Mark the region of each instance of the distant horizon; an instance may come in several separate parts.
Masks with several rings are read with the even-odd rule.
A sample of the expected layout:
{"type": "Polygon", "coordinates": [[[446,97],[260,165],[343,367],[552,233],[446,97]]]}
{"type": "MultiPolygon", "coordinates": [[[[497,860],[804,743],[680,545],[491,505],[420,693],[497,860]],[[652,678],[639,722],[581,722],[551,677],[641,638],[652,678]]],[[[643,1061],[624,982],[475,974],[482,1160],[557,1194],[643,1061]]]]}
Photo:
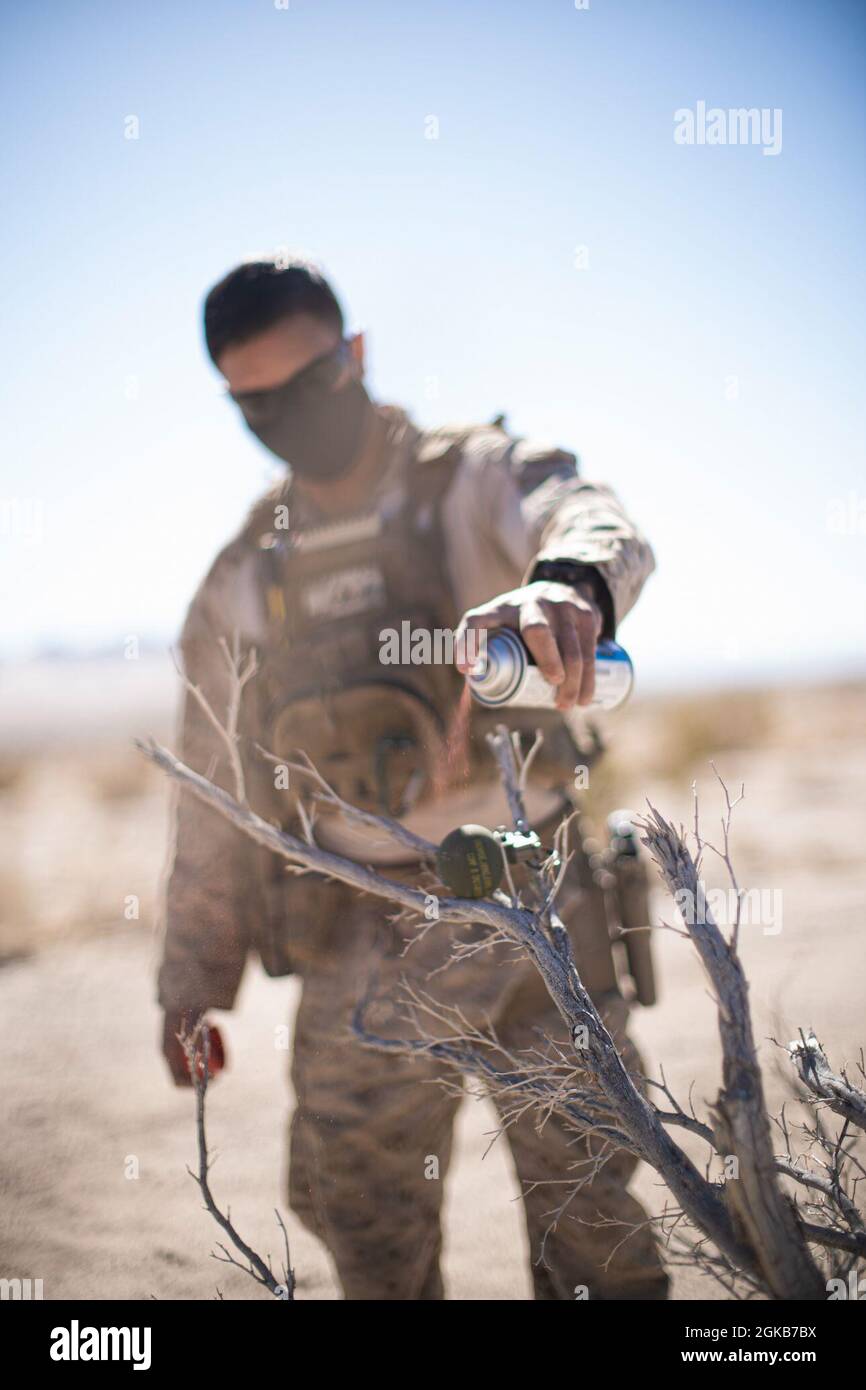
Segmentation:
{"type": "MultiPolygon", "coordinates": [[[[847,662],[843,659],[820,666],[803,658],[795,658],[785,665],[731,663],[720,660],[717,668],[692,670],[685,659],[675,666],[647,658],[628,644],[627,636],[620,634],[619,639],[635,660],[636,694],[711,693],[715,690],[776,689],[792,683],[802,687],[866,683],[866,653],[854,653],[847,662]]],[[[3,694],[2,680],[4,672],[50,664],[86,667],[105,662],[134,669],[137,659],[145,662],[164,661],[167,669],[174,666],[173,655],[179,648],[179,639],[156,636],[137,639],[139,658],[128,658],[123,655],[124,644],[129,640],[127,635],[112,642],[87,646],[58,643],[27,650],[0,649],[0,700],[3,694]]]]}

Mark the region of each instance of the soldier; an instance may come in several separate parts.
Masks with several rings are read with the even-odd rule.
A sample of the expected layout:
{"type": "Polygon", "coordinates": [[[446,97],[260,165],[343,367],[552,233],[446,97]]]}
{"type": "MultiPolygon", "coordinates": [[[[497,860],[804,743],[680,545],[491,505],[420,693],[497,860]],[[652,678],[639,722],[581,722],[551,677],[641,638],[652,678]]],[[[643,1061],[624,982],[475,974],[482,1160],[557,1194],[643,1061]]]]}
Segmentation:
{"type": "MultiPolygon", "coordinates": [[[[364,386],[364,339],[346,335],[341,307],[321,273],[307,263],[261,260],[232,270],[207,296],[204,318],[207,349],[251,431],[291,469],[219,555],[192,601],[181,638],[185,673],[219,712],[227,706],[229,675],[219,638],[256,650],[261,671],[243,695],[241,734],[250,803],[263,815],[296,832],[301,779],[292,773],[289,792],[259,747],[288,760],[301,748],[346,801],[397,818],[434,842],[459,823],[502,824],[508,813],[484,737],[489,712],[460,703],[465,682],[455,665],[382,662],[383,635],[409,622],[411,632],[517,628],[557,695],[527,795],[529,820],[544,838],[567,811],[577,754],[565,714],[591,701],[595,641],[614,634],[654,567],[653,555],[608,488],[581,480],[573,454],[509,436],[501,424],[419,430],[401,409],[374,404],[364,386]]],[[[431,928],[405,952],[406,925],[395,925],[385,904],[315,875],[298,875],[183,791],[176,809],[159,998],[165,1013],[163,1049],[176,1083],[189,1084],[177,1033],[211,1008],[231,1009],[251,949],[271,975],[298,973],[303,982],[291,1065],[297,1104],[291,1127],[289,1201],[301,1220],[327,1244],[349,1299],[440,1299],[440,1207],[457,1101],[448,1088],[426,1084],[444,1073],[437,1061],[365,1048],[350,1035],[353,1010],[372,977],[377,981],[370,1025],[380,1035],[409,1036],[397,998],[404,979],[494,1030],[511,1053],[538,1045],[539,1033],[562,1037],[562,1024],[532,963],[494,945],[442,968],[456,940],[481,939],[481,929],[431,928]],[[429,1157],[438,1159],[438,1180],[430,1180],[429,1157]]],[[[566,1181],[595,1150],[551,1116],[542,1128],[528,1113],[505,1129],[524,1194],[536,1299],[572,1299],[583,1286],[596,1299],[664,1299],[668,1285],[644,1210],[625,1188],[635,1162],[623,1152],[607,1159],[552,1226],[566,1181]]],[[[582,977],[634,1071],[641,1063],[625,1032],[628,1010],[614,967],[604,903],[585,856],[577,853],[558,900],[582,977]]],[[[384,837],[332,812],[316,820],[317,843],[418,886],[421,867],[384,837]]],[[[180,756],[231,791],[225,748],[195,700],[186,696],[180,756]]],[[[532,710],[526,736],[541,722],[532,710]]]]}

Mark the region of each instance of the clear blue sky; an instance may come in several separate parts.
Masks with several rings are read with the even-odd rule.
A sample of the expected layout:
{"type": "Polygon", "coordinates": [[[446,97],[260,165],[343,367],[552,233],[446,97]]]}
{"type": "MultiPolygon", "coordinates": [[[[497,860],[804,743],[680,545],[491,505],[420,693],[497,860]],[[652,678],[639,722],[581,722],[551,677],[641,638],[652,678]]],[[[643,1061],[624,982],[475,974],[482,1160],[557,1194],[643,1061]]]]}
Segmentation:
{"type": "Polygon", "coordinates": [[[233,416],[200,349],[200,298],[213,280],[248,253],[281,245],[313,253],[329,269],[353,327],[368,331],[373,394],[408,406],[421,422],[480,419],[506,410],[511,426],[576,448],[586,475],[612,482],[655,544],[660,569],[621,634],[650,680],[741,679],[863,667],[866,590],[866,498],[863,401],[864,53],[866,6],[841,0],[665,0],[593,0],[583,12],[570,0],[446,0],[433,4],[337,0],[209,0],[2,7],[4,321],[0,581],[3,652],[21,654],[50,641],[91,647],[133,635],[171,641],[199,576],[273,471],[268,457],[233,416]],[[679,146],[673,139],[675,109],[707,105],[782,109],[783,146],[776,158],[753,146],[679,146]],[[854,523],[834,531],[832,506],[848,505],[854,523]],[[124,139],[126,117],[139,118],[140,139],[124,139]],[[439,119],[439,140],[425,139],[427,117],[439,119]],[[588,267],[576,268],[576,247],[587,247],[588,267]]]}

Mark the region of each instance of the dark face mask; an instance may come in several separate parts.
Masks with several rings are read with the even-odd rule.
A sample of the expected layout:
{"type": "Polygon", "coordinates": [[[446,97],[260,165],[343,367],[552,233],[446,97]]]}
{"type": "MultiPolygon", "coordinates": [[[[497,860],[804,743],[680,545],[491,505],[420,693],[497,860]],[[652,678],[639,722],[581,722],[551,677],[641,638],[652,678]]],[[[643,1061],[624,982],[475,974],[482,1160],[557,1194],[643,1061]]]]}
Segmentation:
{"type": "Polygon", "coordinates": [[[339,390],[333,389],[347,363],[347,347],[342,343],[337,349],[317,359],[287,382],[265,391],[233,394],[249,428],[266,447],[291,466],[294,474],[300,478],[331,482],[351,469],[361,446],[370,408],[369,396],[359,381],[352,379],[339,390]]]}

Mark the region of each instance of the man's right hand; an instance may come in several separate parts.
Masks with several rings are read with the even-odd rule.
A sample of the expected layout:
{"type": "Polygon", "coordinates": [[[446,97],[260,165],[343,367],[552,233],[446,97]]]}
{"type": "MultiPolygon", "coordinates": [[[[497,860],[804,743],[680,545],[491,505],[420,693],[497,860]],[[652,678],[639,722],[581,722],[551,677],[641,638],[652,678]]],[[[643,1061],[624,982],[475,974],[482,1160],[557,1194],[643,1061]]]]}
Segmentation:
{"type": "MultiPolygon", "coordinates": [[[[203,1015],[198,1009],[186,1012],[166,1011],[164,1016],[162,1050],[175,1085],[179,1087],[191,1087],[192,1081],[185,1045],[181,1040],[181,1036],[188,1036],[202,1020],[203,1015]]],[[[221,1035],[214,1025],[209,1024],[209,1043],[208,1076],[211,1082],[225,1066],[225,1057],[221,1035]]],[[[203,1075],[204,1062],[200,1038],[196,1047],[195,1061],[199,1076],[203,1075]]]]}

